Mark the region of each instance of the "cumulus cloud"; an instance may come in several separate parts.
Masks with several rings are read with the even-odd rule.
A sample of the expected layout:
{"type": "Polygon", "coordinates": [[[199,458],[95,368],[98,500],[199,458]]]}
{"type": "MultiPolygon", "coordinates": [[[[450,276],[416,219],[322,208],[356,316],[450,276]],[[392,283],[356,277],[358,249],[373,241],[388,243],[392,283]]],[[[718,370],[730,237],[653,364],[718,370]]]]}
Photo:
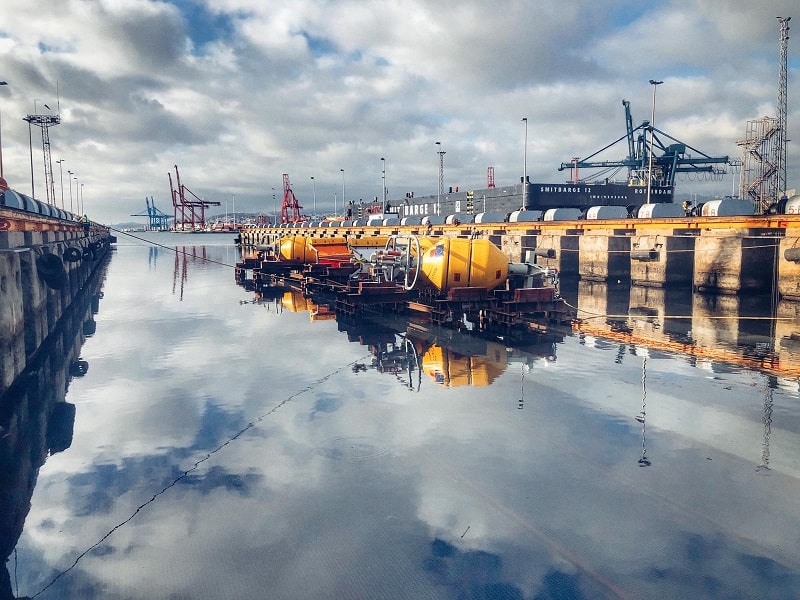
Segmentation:
{"type": "MultiPolygon", "coordinates": [[[[777,15],[791,16],[792,1],[775,0],[758,4],[679,1],[649,5],[638,2],[579,2],[568,5],[484,1],[428,3],[416,0],[391,3],[310,0],[264,4],[253,0],[46,2],[7,1],[0,8],[0,77],[10,83],[0,91],[6,179],[21,192],[30,193],[30,162],[25,115],[60,100],[62,124],[50,131],[53,155],[84,184],[84,203],[94,218],[111,224],[143,210],[142,197],[153,196],[161,208],[170,205],[167,172],[179,163],[186,184],[202,197],[224,202],[235,196],[240,211],[273,211],[272,187],[280,197],[282,173],[289,173],[301,204],[310,205],[314,177],[318,207],[331,210],[337,194],[340,208],[344,168],[347,200],[381,195],[383,156],[390,199],[433,192],[437,184],[436,140],[445,148],[445,185],[483,187],[487,166],[494,166],[498,183],[516,181],[521,174],[523,133],[520,118],[527,115],[529,127],[528,171],[536,181],[564,181],[557,167],[574,156],[586,156],[625,133],[621,99],[630,99],[636,122],[650,117],[651,77],[666,81],[657,98],[659,127],[708,154],[739,156],[735,141],[744,135],[747,120],[775,114],[779,65],[777,15]]],[[[790,40],[789,139],[797,139],[800,111],[795,109],[797,61],[790,40]]],[[[45,196],[42,160],[34,160],[36,196],[45,196]]],[[[710,193],[730,193],[730,181],[709,186],[710,193]]],[[[790,149],[789,186],[799,165],[790,149]]]]}

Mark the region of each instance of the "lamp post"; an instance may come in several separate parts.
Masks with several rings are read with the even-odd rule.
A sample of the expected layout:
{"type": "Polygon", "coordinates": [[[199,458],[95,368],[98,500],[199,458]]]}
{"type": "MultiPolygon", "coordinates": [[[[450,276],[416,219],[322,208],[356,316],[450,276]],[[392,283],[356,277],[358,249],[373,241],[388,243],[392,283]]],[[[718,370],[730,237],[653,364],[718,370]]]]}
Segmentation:
{"type": "MultiPolygon", "coordinates": [[[[346,200],[345,187],[345,173],[344,169],[340,169],[340,170],[342,174],[342,197],[343,199],[342,204],[343,208],[344,208],[346,200]]],[[[336,211],[336,206],[334,212],[336,216],[336,211]]]]}
{"type": "Polygon", "coordinates": [[[278,217],[277,206],[276,195],[276,191],[274,187],[272,189],[273,204],[273,208],[275,216],[277,222],[278,217]]]}
{"type": "MultiPolygon", "coordinates": [[[[0,114],[0,179],[4,177],[3,172],[2,149],[2,122],[1,111],[0,114]]],[[[5,81],[0,81],[0,86],[6,86],[9,84],[5,81]]]]}
{"type": "Polygon", "coordinates": [[[313,203],[313,212],[315,220],[316,218],[316,212],[317,214],[316,205],[316,197],[315,184],[315,180],[314,175],[310,177],[312,183],[313,203]]]}
{"type": "Polygon", "coordinates": [[[80,196],[81,210],[82,214],[86,214],[85,209],[85,207],[83,199],[83,191],[84,185],[82,182],[80,185],[80,196]]]}
{"type": "Polygon", "coordinates": [[[382,168],[382,199],[383,205],[382,210],[385,214],[386,210],[386,202],[387,198],[386,189],[386,165],[385,158],[381,156],[382,168]]]}
{"type": "Polygon", "coordinates": [[[652,109],[650,127],[650,149],[649,156],[648,177],[647,196],[646,203],[650,204],[651,195],[652,177],[653,152],[654,136],[655,105],[656,103],[656,87],[664,82],[662,81],[652,79],[648,81],[653,86],[652,109]]]}
{"type": "Polygon", "coordinates": [[[83,214],[81,210],[80,204],[79,187],[79,181],[77,176],[73,178],[76,182],[75,187],[75,197],[76,207],[78,211],[81,216],[83,214]]]}
{"type": "Polygon", "coordinates": [[[56,163],[59,164],[60,177],[61,191],[61,198],[62,210],[65,209],[64,203],[63,182],[63,169],[62,165],[64,161],[63,157],[62,159],[57,160],[56,163]]]}
{"type": "Polygon", "coordinates": [[[70,197],[70,211],[72,214],[73,210],[72,189],[72,178],[73,172],[69,170],[68,171],[69,187],[70,197]]]}
{"type": "Polygon", "coordinates": [[[522,209],[525,210],[527,205],[527,187],[528,189],[527,180],[527,144],[528,122],[527,117],[523,117],[521,120],[525,124],[524,128],[525,132],[524,137],[524,150],[523,173],[523,202],[522,209]]]}
{"type": "Polygon", "coordinates": [[[434,143],[438,148],[437,152],[438,156],[438,177],[437,200],[437,210],[436,208],[437,215],[441,215],[440,201],[443,190],[443,158],[445,151],[441,150],[441,142],[438,141],[434,143]]]}
{"type": "Polygon", "coordinates": [[[28,120],[29,138],[29,151],[30,157],[31,179],[31,197],[35,199],[34,178],[33,154],[32,149],[32,137],[31,120],[28,120]]]}

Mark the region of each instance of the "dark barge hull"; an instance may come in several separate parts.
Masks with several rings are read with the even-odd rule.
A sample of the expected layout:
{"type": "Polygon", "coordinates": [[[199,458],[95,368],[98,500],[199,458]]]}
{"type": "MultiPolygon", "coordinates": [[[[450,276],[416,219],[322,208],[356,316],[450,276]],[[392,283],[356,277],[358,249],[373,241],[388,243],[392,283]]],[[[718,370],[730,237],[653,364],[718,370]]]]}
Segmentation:
{"type": "MultiPolygon", "coordinates": [[[[449,191],[440,196],[432,195],[417,197],[410,196],[391,204],[390,210],[398,209],[400,218],[413,216],[438,215],[446,216],[459,213],[476,214],[486,212],[503,212],[508,213],[522,209],[545,211],[552,208],[573,208],[584,209],[594,206],[639,206],[647,203],[647,187],[615,182],[603,182],[593,183],[581,182],[577,183],[529,183],[527,191],[523,190],[523,184],[464,191],[449,191]]],[[[669,203],[673,201],[674,186],[651,186],[650,203],[669,203]]]]}

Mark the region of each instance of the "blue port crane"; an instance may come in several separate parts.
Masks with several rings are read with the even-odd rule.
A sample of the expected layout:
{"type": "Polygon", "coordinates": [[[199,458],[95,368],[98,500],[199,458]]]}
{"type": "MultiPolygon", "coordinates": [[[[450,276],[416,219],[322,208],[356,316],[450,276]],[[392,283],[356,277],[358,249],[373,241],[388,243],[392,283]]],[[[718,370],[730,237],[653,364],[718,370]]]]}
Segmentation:
{"type": "Polygon", "coordinates": [[[145,198],[147,208],[145,212],[130,215],[133,216],[148,216],[148,230],[157,231],[167,231],[170,229],[169,220],[173,218],[172,216],[165,213],[156,207],[153,197],[145,198]]]}
{"type": "Polygon", "coordinates": [[[664,186],[674,186],[676,173],[723,175],[726,171],[724,165],[729,163],[729,156],[712,157],[652,126],[649,120],[644,120],[638,127],[634,127],[630,109],[630,101],[622,99],[622,103],[625,111],[626,134],[618,139],[583,159],[574,158],[569,162],[562,162],[558,170],[569,169],[576,173],[582,168],[601,169],[628,168],[628,180],[631,185],[646,185],[649,177],[653,185],[664,186]],[[622,160],[612,160],[596,161],[590,160],[623,140],[627,140],[629,154],[622,160]],[[653,156],[651,166],[650,159],[651,147],[653,156]]]}

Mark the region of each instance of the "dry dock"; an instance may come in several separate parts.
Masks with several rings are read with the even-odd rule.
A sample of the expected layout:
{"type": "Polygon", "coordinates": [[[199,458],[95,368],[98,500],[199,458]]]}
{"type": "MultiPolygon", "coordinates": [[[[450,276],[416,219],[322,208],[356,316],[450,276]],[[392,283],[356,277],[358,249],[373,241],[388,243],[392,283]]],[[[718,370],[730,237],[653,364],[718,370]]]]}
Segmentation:
{"type": "Polygon", "coordinates": [[[245,229],[240,236],[241,245],[255,247],[269,245],[286,235],[359,238],[396,234],[406,234],[486,238],[496,244],[511,261],[533,260],[542,265],[557,268],[562,277],[575,277],[588,281],[628,282],[635,286],[654,287],[691,286],[695,291],[735,295],[773,291],[782,299],[800,300],[800,215],[754,216],[595,220],[509,222],[422,226],[349,226],[333,223],[315,227],[288,224],[264,228],[245,229]]]}

